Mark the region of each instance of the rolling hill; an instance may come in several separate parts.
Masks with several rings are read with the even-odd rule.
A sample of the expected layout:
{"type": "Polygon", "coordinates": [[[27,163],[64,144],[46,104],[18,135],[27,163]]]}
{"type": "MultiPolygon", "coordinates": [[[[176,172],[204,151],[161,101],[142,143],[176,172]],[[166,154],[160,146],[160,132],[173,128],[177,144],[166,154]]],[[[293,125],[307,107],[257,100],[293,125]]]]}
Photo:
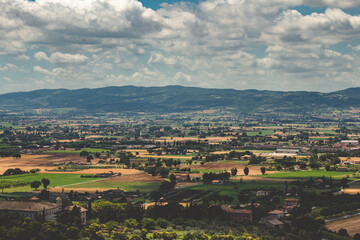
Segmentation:
{"type": "Polygon", "coordinates": [[[190,87],[175,86],[157,87],[146,87],[124,86],[122,87],[109,87],[93,89],[84,88],[75,90],[59,89],[52,90],[46,89],[27,92],[19,92],[3,94],[0,95],[0,110],[23,111],[34,109],[47,109],[70,108],[79,113],[136,112],[164,113],[196,111],[208,109],[225,109],[237,112],[248,113],[269,111],[293,113],[302,113],[332,109],[344,109],[352,107],[360,107],[360,88],[353,88],[329,93],[311,92],[302,91],[294,92],[247,90],[221,89],[210,89],[190,87]]]}

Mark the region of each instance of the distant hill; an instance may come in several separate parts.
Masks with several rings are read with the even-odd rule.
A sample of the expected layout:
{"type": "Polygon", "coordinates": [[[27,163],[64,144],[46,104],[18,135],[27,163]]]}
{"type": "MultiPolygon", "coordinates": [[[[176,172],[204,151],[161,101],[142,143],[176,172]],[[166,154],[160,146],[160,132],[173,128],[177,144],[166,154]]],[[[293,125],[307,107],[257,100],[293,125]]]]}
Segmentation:
{"type": "Polygon", "coordinates": [[[195,111],[218,108],[244,113],[260,112],[269,111],[295,113],[301,113],[325,110],[328,109],[343,109],[351,107],[360,107],[360,88],[352,88],[331,93],[309,92],[304,91],[292,92],[247,90],[219,89],[210,89],[190,87],[175,86],[157,87],[146,87],[124,86],[122,87],[109,87],[93,89],[87,89],[69,90],[65,89],[47,90],[47,89],[28,92],[21,92],[2,94],[0,96],[0,110],[24,111],[32,109],[48,109],[69,108],[74,109],[74,112],[85,113],[130,112],[165,113],[195,111]]]}

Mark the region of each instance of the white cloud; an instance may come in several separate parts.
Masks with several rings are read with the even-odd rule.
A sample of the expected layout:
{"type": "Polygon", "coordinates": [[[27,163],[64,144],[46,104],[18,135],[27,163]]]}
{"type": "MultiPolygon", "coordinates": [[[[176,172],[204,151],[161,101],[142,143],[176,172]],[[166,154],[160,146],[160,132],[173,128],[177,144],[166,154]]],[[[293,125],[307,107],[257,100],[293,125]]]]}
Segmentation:
{"type": "Polygon", "coordinates": [[[50,75],[55,76],[63,74],[66,71],[62,68],[55,68],[51,70],[52,71],[43,68],[39,66],[34,66],[34,71],[37,72],[47,75],[50,75]]]}
{"type": "Polygon", "coordinates": [[[5,66],[0,65],[0,72],[24,72],[26,71],[24,67],[18,66],[14,64],[9,63],[7,64],[3,65],[5,66]]]}
{"type": "Polygon", "coordinates": [[[73,54],[57,52],[51,54],[49,58],[47,55],[47,54],[41,51],[36,53],[35,52],[34,57],[39,61],[48,61],[54,63],[62,64],[63,63],[73,63],[71,64],[78,63],[82,63],[88,60],[89,59],[87,56],[79,54],[73,54]]]}
{"type": "Polygon", "coordinates": [[[323,13],[314,13],[310,15],[303,16],[297,10],[289,10],[284,12],[276,21],[275,25],[264,32],[263,38],[270,43],[274,43],[274,41],[294,44],[313,43],[328,45],[335,44],[346,41],[349,41],[360,38],[360,16],[353,16],[345,13],[339,9],[328,9],[323,13]]]}
{"type": "Polygon", "coordinates": [[[352,48],[353,50],[358,51],[360,52],[360,45],[356,45],[358,46],[353,46],[352,48]]]}
{"type": "MultiPolygon", "coordinates": [[[[29,56],[37,61],[28,61],[27,68],[44,75],[23,75],[23,81],[39,81],[39,87],[53,82],[53,87],[73,88],[86,86],[119,85],[125,84],[154,85],[180,84],[206,87],[292,89],[310,89],[331,90],[358,84],[354,80],[359,73],[359,58],[357,53],[346,54],[332,50],[332,44],[348,43],[360,38],[360,16],[349,15],[339,8],[348,8],[360,6],[360,2],[355,0],[204,0],[197,4],[182,2],[171,4],[165,4],[157,11],[146,8],[137,0],[36,0],[35,2],[22,0],[0,0],[0,56],[20,60],[29,60],[29,56]],[[301,5],[322,6],[329,8],[323,13],[314,13],[306,16],[291,8],[301,5]],[[48,62],[62,67],[53,68],[41,66],[41,61],[48,62]]],[[[353,51],[360,51],[360,46],[354,46],[353,51]]]]}
{"type": "Polygon", "coordinates": [[[56,53],[52,53],[50,57],[50,61],[54,63],[81,63],[86,61],[87,59],[88,61],[88,57],[80,54],[72,54],[64,53],[66,54],[59,52],[54,52],[56,53]]]}
{"type": "Polygon", "coordinates": [[[36,60],[41,61],[50,61],[50,59],[45,52],[40,51],[40,52],[35,53],[34,56],[36,60]]]}

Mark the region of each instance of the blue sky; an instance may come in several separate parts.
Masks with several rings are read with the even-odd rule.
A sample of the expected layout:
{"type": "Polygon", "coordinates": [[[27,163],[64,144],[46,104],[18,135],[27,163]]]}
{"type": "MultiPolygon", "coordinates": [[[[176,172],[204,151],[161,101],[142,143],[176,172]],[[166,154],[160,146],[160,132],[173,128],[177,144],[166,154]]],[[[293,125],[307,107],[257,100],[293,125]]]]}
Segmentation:
{"type": "Polygon", "coordinates": [[[344,0],[340,1],[328,0],[201,0],[182,1],[172,0],[161,1],[157,0],[37,0],[33,1],[19,0],[0,0],[0,76],[0,93],[48,88],[75,88],[131,85],[152,86],[178,85],[217,88],[285,90],[303,90],[327,92],[352,87],[360,87],[359,77],[360,73],[360,2],[356,0],[344,0]]]}

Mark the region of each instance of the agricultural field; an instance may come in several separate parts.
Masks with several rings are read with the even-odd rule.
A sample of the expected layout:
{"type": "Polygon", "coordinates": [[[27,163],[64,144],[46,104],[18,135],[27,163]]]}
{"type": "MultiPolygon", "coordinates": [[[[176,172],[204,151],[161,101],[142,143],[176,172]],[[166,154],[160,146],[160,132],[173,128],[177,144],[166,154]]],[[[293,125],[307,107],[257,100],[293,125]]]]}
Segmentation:
{"type": "Polygon", "coordinates": [[[65,191],[69,191],[69,189],[76,191],[82,191],[91,192],[108,190],[113,189],[120,189],[126,191],[132,191],[130,192],[140,191],[146,193],[157,190],[160,185],[160,182],[125,182],[105,181],[95,181],[97,182],[83,183],[74,185],[69,188],[65,188],[65,191]]]}
{"type": "Polygon", "coordinates": [[[20,158],[6,157],[0,158],[0,173],[4,172],[10,168],[20,168],[24,171],[29,171],[32,169],[39,169],[44,172],[46,169],[54,169],[56,164],[60,164],[66,162],[83,163],[87,160],[79,156],[79,154],[69,153],[52,153],[54,154],[46,153],[40,153],[38,154],[23,154],[20,158]]]}
{"type": "Polygon", "coordinates": [[[332,231],[337,231],[341,229],[346,229],[349,235],[352,237],[357,233],[360,233],[360,216],[355,216],[357,217],[353,217],[349,218],[326,223],[326,228],[332,231]]]}
{"type": "Polygon", "coordinates": [[[83,148],[80,150],[55,150],[45,151],[45,153],[67,153],[78,154],[83,151],[86,151],[90,153],[103,153],[110,152],[109,150],[105,149],[98,149],[94,148],[96,149],[88,148],[83,148]]]}
{"type": "MultiPolygon", "coordinates": [[[[255,180],[247,181],[246,180],[241,183],[237,181],[232,181],[231,183],[219,185],[207,184],[196,185],[187,187],[187,189],[194,190],[200,190],[204,191],[208,190],[213,191],[218,191],[221,195],[230,196],[234,199],[233,203],[237,203],[238,192],[242,191],[243,190],[249,190],[253,191],[264,190],[275,189],[282,190],[282,192],[285,188],[285,186],[284,182],[270,181],[260,181],[262,180],[257,181],[255,180]]],[[[291,187],[293,186],[290,182],[287,187],[291,187]]]]}
{"type": "MultiPolygon", "coordinates": [[[[81,178],[81,174],[67,174],[47,173],[38,173],[34,174],[25,174],[10,176],[0,176],[0,185],[3,181],[3,184],[8,181],[26,183],[29,185],[25,186],[8,188],[4,188],[4,192],[15,192],[30,191],[35,190],[30,187],[30,183],[34,181],[40,181],[44,178],[49,179],[50,183],[49,188],[54,187],[63,187],[76,184],[85,182],[94,181],[94,178],[81,178]]],[[[95,179],[98,180],[100,179],[95,179]]]]}
{"type": "MultiPolygon", "coordinates": [[[[231,231],[215,229],[211,232],[206,232],[209,222],[219,217],[218,225],[225,227],[230,224],[225,214],[220,214],[224,206],[253,212],[254,222],[234,223],[243,232],[243,227],[248,225],[250,229],[260,228],[257,234],[271,230],[258,222],[272,210],[288,209],[284,204],[285,199],[299,202],[289,208],[300,206],[297,210],[305,212],[297,215],[291,213],[286,219],[292,222],[295,229],[297,220],[316,221],[316,216],[324,219],[354,211],[359,208],[357,192],[360,188],[357,183],[351,183],[360,169],[358,165],[342,164],[347,160],[358,160],[360,153],[340,141],[346,139],[355,141],[360,133],[360,125],[303,121],[299,123],[281,115],[278,120],[265,121],[254,116],[235,116],[216,111],[195,117],[190,113],[154,116],[143,113],[133,116],[119,115],[88,117],[79,116],[60,119],[40,119],[33,116],[21,123],[0,125],[0,153],[0,174],[15,168],[27,171],[38,169],[38,173],[0,176],[0,188],[3,192],[0,197],[5,199],[16,198],[26,199],[38,195],[43,186],[36,191],[30,187],[30,183],[45,178],[50,180],[49,191],[64,194],[77,204],[87,208],[89,199],[94,203],[94,216],[99,216],[101,223],[124,220],[110,213],[138,207],[138,203],[154,203],[152,207],[163,206],[165,210],[159,209],[152,211],[150,206],[145,215],[130,217],[138,220],[139,226],[144,227],[141,218],[155,218],[155,229],[149,228],[149,236],[160,229],[157,222],[168,221],[166,227],[176,229],[180,240],[194,225],[210,237],[218,230],[226,234],[231,231]],[[346,207],[339,212],[331,212],[333,202],[346,207]],[[171,217],[165,203],[171,203],[174,211],[180,211],[171,217]],[[311,178],[326,178],[316,181],[308,181],[311,178]],[[339,194],[341,189],[350,194],[339,194]],[[194,208],[194,212],[187,210],[190,206],[194,208]],[[188,207],[181,208],[177,204],[188,207]],[[165,214],[159,215],[162,210],[165,214]],[[187,219],[182,222],[178,219],[187,219]]],[[[325,229],[339,230],[347,224],[340,221],[319,226],[316,231],[332,237],[337,235],[325,229]]],[[[313,231],[309,229],[301,228],[295,231],[304,233],[313,231]]],[[[360,230],[348,228],[349,233],[353,234],[360,230]]],[[[275,234],[283,234],[289,230],[285,229],[275,234]]],[[[310,239],[308,235],[302,239],[310,239]]],[[[119,216],[125,216],[123,211],[119,216]]]]}
{"type": "Polygon", "coordinates": [[[307,170],[305,171],[300,171],[284,172],[274,173],[263,175],[262,176],[262,177],[269,178],[273,178],[294,179],[306,179],[311,177],[316,178],[323,177],[323,176],[327,178],[340,179],[349,176],[350,176],[355,172],[338,172],[334,171],[316,170],[307,170]]]}

